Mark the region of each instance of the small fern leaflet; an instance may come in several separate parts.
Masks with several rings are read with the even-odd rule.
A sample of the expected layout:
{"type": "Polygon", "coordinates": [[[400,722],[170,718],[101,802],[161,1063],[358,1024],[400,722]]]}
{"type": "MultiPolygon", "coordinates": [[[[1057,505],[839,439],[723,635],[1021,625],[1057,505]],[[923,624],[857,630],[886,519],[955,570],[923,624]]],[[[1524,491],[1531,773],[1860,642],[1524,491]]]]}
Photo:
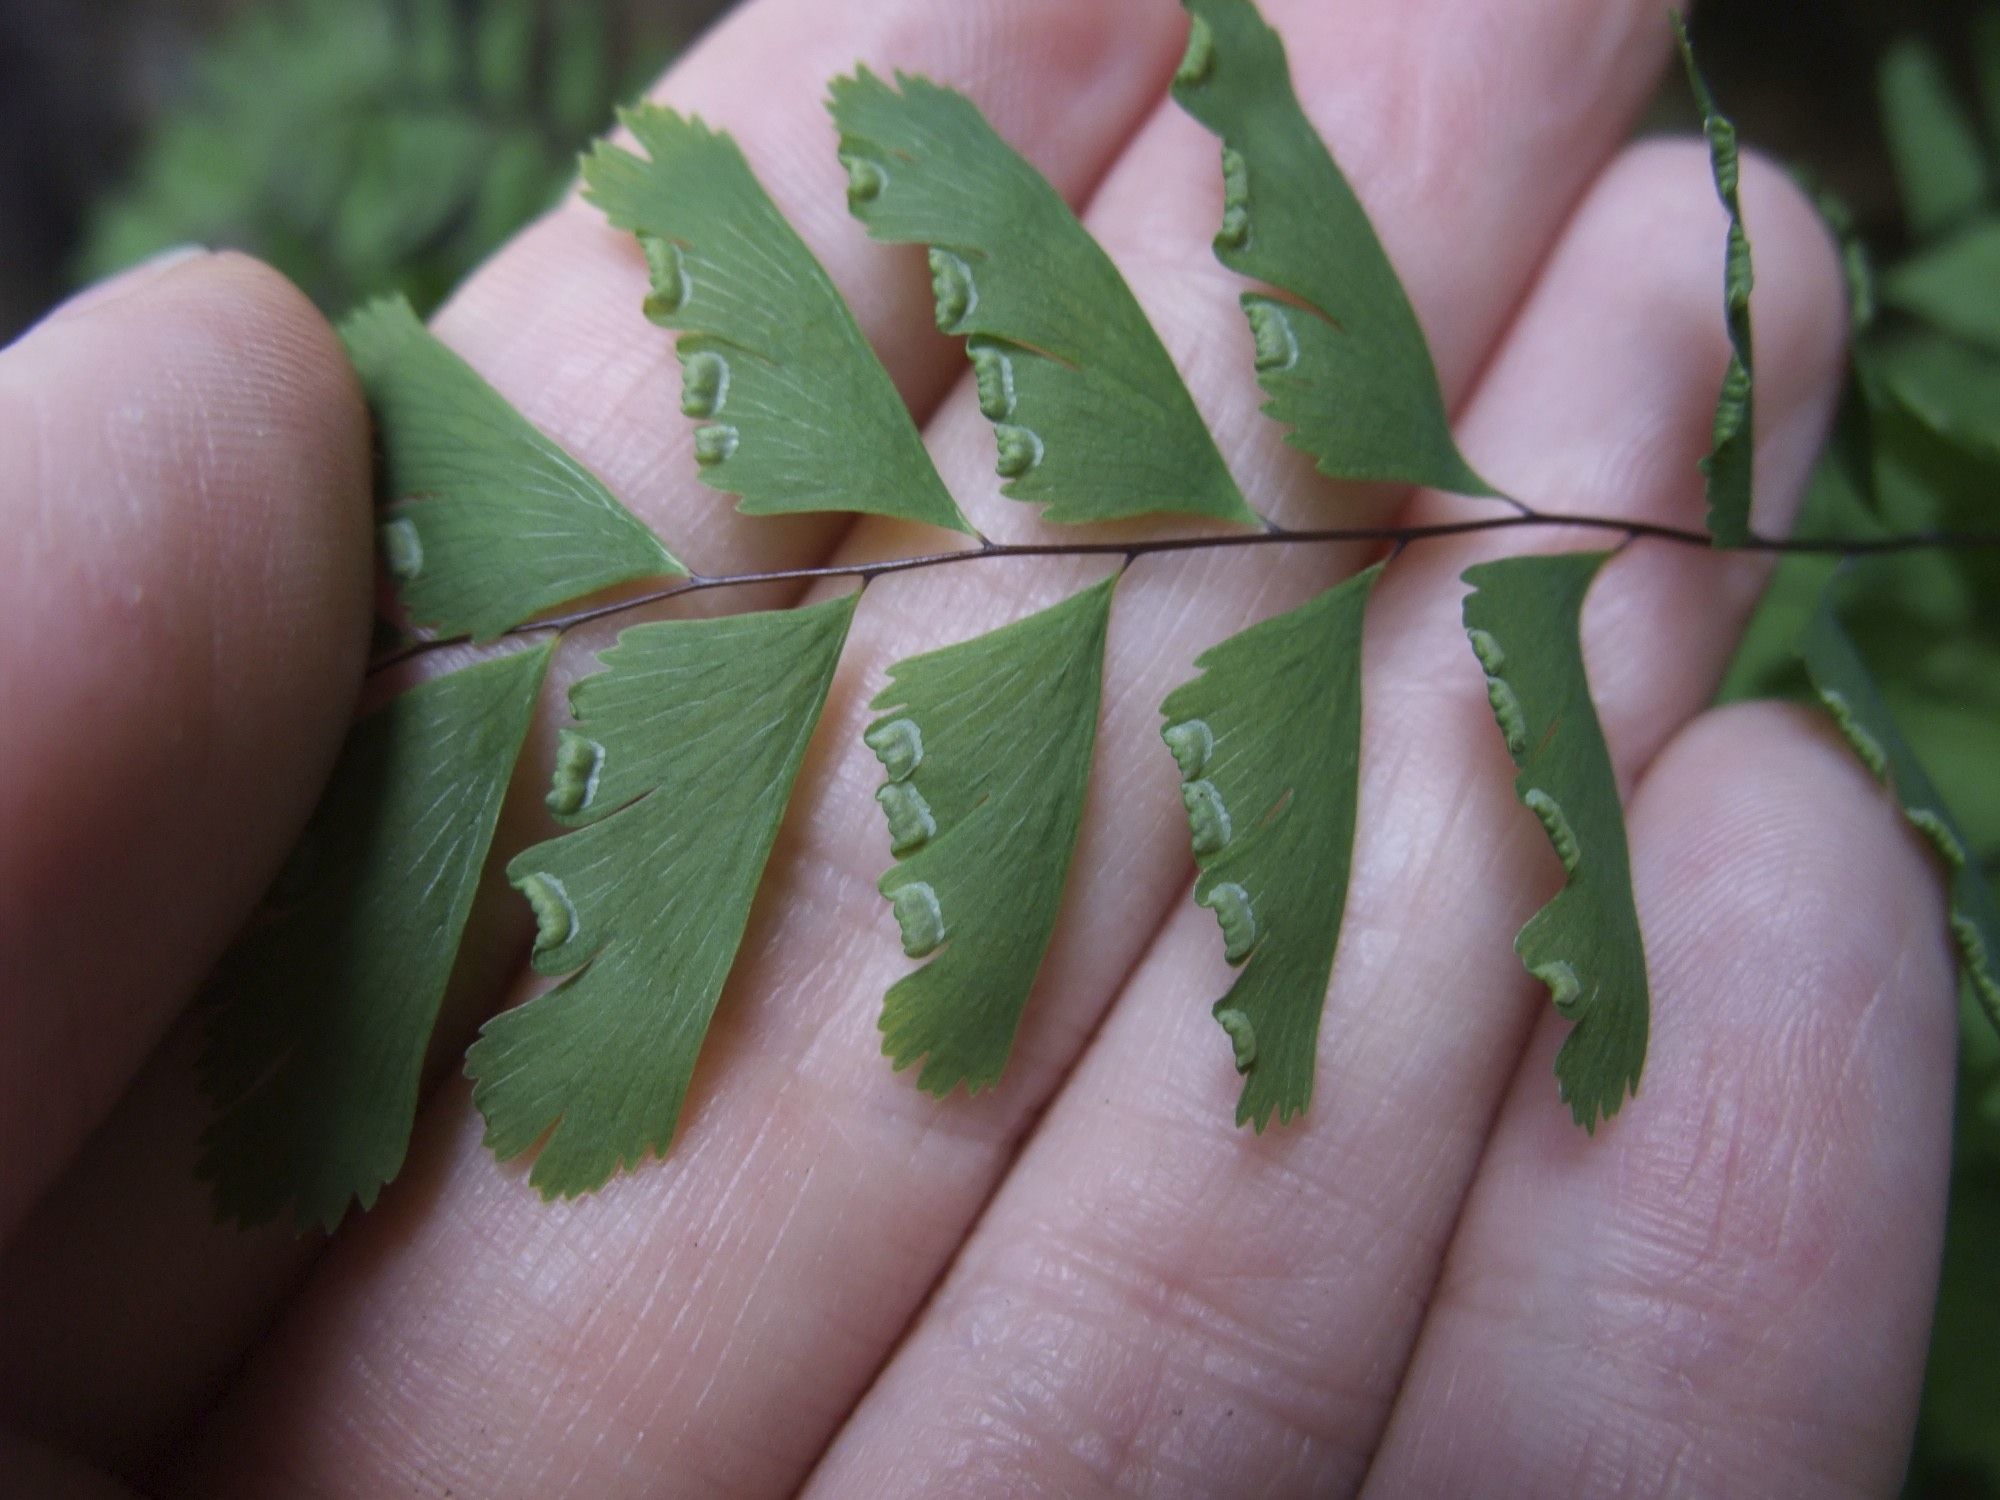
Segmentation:
{"type": "Polygon", "coordinates": [[[2000,353],[2000,298],[1994,297],[1993,288],[2000,283],[2000,217],[1987,216],[1905,260],[1880,278],[1881,301],[1986,351],[2000,353]]]}
{"type": "Polygon", "coordinates": [[[647,105],[622,116],[649,160],[602,141],[583,163],[587,195],[617,225],[638,234],[653,273],[646,313],[656,324],[682,332],[675,345],[682,365],[682,410],[703,422],[695,431],[695,452],[704,484],[740,496],[739,510],[750,516],[842,510],[887,515],[968,533],[972,530],[933,467],[909,412],[828,275],[765,193],[732,138],[661,107],[647,105]]]}
{"type": "Polygon", "coordinates": [[[1056,919],[1081,824],[1099,713],[1103,655],[1115,575],[1051,608],[968,641],[897,663],[872,706],[885,712],[864,734],[888,775],[878,793],[898,861],[880,880],[911,958],[936,957],[889,989],[881,1019],[885,1051],[898,1069],[924,1058],[918,1087],[942,1097],[961,1084],[974,1093],[1000,1078],[1056,919]]]}
{"type": "Polygon", "coordinates": [[[1883,132],[1891,157],[1908,231],[1917,242],[1929,241],[1959,226],[1991,202],[1991,169],[1977,130],[1951,84],[1942,58],[1930,44],[1910,36],[1890,47],[1879,64],[1878,81],[1883,132]]]}
{"type": "Polygon", "coordinates": [[[1564,888],[1518,933],[1515,948],[1530,972],[1547,985],[1558,1013],[1575,1023],[1555,1062],[1562,1096],[1587,1132],[1637,1088],[1646,1055],[1650,1002],[1646,960],[1632,892],[1627,841],[1614,773],[1585,677],[1578,626],[1583,599],[1607,554],[1576,553],[1512,558],[1471,567],[1463,577],[1475,589],[1464,602],[1464,620],[1507,750],[1517,765],[1516,794],[1539,819],[1567,874],[1564,888]]]}
{"type": "Polygon", "coordinates": [[[606,671],[581,681],[570,693],[576,726],[562,737],[548,806],[576,830],[524,851],[507,871],[537,913],[536,970],[568,977],[554,989],[490,1020],[466,1058],[491,1148],[504,1159],[543,1143],[529,1179],[546,1197],[584,1193],[670,1143],[701,1044],[735,954],[807,744],[820,715],[858,595],[808,608],[632,627],[601,657],[606,671]]]}
{"type": "Polygon", "coordinates": [[[1154,512],[1178,512],[1249,524],[1258,521],[1238,489],[1171,360],[1117,269],[1051,185],[998,135],[967,97],[921,78],[898,75],[896,88],[863,69],[830,85],[853,211],[878,241],[928,244],[939,328],[966,337],[982,411],[994,425],[1003,494],[1045,506],[1043,517],[1054,522],[1102,521],[1154,512]]]}
{"type": "Polygon", "coordinates": [[[1180,769],[1197,865],[1196,901],[1216,913],[1229,962],[1244,967],[1215,1011],[1246,1079],[1235,1118],[1262,1131],[1274,1114],[1281,1125],[1305,1111],[1312,1097],[1319,1028],[1346,901],[1358,796],[1363,616],[1379,564],[1287,613],[1259,623],[1203,653],[1195,665],[1205,674],[1174,691],[1162,705],[1164,737],[1180,769]]]}
{"type": "Polygon", "coordinates": [[[502,802],[550,654],[545,646],[448,674],[407,691],[357,724],[318,808],[256,922],[227,954],[205,993],[210,1013],[199,1072],[218,1113],[203,1135],[198,1173],[213,1183],[218,1214],[255,1225],[289,1210],[297,1227],[335,1228],[352,1201],[366,1208],[402,1165],[417,1106],[423,1062],[502,802]]]}
{"type": "Polygon", "coordinates": [[[1475,497],[1498,493],[1469,467],[1454,445],[1432,356],[1403,288],[1354,192],[1306,116],[1292,87],[1282,42],[1247,0],[1183,0],[1192,18],[1188,48],[1172,85],[1176,101],[1223,141],[1224,215],[1213,249],[1223,265],[1275,288],[1279,296],[1248,292],[1240,300],[1252,331],[1257,378],[1268,396],[1264,412],[1290,429],[1286,440],[1314,456],[1321,471],[1333,477],[1424,484],[1475,497]]]}
{"type": "Polygon", "coordinates": [[[685,576],[687,570],[590,472],[535,428],[469,366],[425,329],[406,300],[396,296],[367,305],[342,322],[341,333],[372,408],[381,463],[380,490],[389,500],[380,529],[382,553],[413,624],[443,633],[489,639],[555,605],[623,581],[665,575],[685,576]]]}

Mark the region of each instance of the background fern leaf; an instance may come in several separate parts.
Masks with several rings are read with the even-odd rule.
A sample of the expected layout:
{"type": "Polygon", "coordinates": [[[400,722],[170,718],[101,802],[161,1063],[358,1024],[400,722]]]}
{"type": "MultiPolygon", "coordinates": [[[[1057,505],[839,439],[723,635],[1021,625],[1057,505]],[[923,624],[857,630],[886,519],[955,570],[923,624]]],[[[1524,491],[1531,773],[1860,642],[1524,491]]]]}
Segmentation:
{"type": "Polygon", "coordinates": [[[1405,292],[1356,196],[1298,103],[1280,39],[1248,0],[1183,0],[1193,20],[1188,49],[1172,86],[1176,101],[1224,142],[1225,211],[1214,252],[1224,265],[1276,289],[1280,296],[1249,292],[1241,300],[1253,334],[1257,377],[1267,396],[1265,413],[1290,429],[1286,441],[1314,455],[1322,472],[1336,477],[1422,484],[1476,497],[1498,493],[1468,466],[1455,446],[1430,350],[1405,292]]]}
{"type": "Polygon", "coordinates": [[[524,851],[509,864],[509,877],[535,907],[539,928],[533,963],[540,973],[570,976],[555,989],[489,1020],[466,1060],[492,1149],[504,1159],[544,1142],[529,1179],[546,1196],[570,1196],[599,1187],[617,1171],[669,1146],[702,1042],[734,957],[808,741],[820,716],[858,594],[808,608],[636,626],[601,656],[606,670],[571,689],[576,728],[564,734],[548,805],[577,830],[524,851]]]}
{"type": "Polygon", "coordinates": [[[1488,683],[1489,699],[1511,756],[1517,764],[1516,793],[1540,819],[1567,873],[1565,886],[1518,934],[1515,947],[1527,968],[1547,985],[1559,1013],[1576,1023],[1555,1061],[1562,1096],[1586,1131],[1616,1112],[1639,1081],[1647,1047],[1650,999],[1645,956],[1631,885],[1628,849],[1616,780],[1585,677],[1578,626],[1584,596],[1607,554],[1574,554],[1510,558],[1473,567],[1462,576],[1475,590],[1464,601],[1464,622],[1488,683]]]}
{"type": "Polygon", "coordinates": [[[1044,505],[1043,517],[1054,522],[1101,521],[1154,512],[1176,512],[1252,524],[1258,519],[1240,493],[1165,348],[1115,266],[1050,184],[997,134],[969,98],[921,78],[899,75],[895,88],[864,69],[832,82],[830,104],[849,174],[849,206],[876,240],[930,245],[938,327],[967,338],[983,411],[995,428],[1004,495],[1044,505]]]}
{"type": "Polygon", "coordinates": [[[1988,202],[1989,168],[1977,129],[1951,86],[1941,57],[1934,48],[1916,37],[1906,37],[1890,47],[1879,62],[1878,83],[1883,132],[1893,163],[1907,230],[1916,240],[1929,240],[1961,225],[1988,202]]]}
{"type": "Polygon", "coordinates": [[[587,195],[615,224],[639,235],[653,270],[653,291],[645,310],[654,323],[682,332],[675,345],[683,366],[682,411],[701,419],[694,442],[704,484],[739,496],[743,514],[764,515],[817,511],[867,512],[912,520],[962,532],[972,531],[932,464],[906,407],[828,275],[765,193],[732,138],[659,106],[644,105],[622,116],[648,160],[602,141],[583,163],[587,195]]]}
{"type": "Polygon", "coordinates": [[[881,1019],[885,1050],[898,1070],[924,1058],[918,1086],[940,1097],[962,1084],[973,1093],[999,1080],[1056,919],[1080,827],[1096,734],[1105,640],[1116,575],[1051,608],[971,640],[897,663],[873,707],[886,712],[865,734],[889,775],[879,793],[899,861],[879,882],[893,906],[910,957],[937,956],[888,990],[881,1019]]]}
{"type": "Polygon", "coordinates": [[[1163,703],[1164,736],[1181,770],[1199,870],[1194,899],[1217,914],[1229,960],[1245,967],[1214,1012],[1230,1038],[1244,1082],[1236,1119],[1261,1131],[1274,1114],[1281,1125],[1311,1104],[1319,1030],[1347,894],[1358,795],[1363,617],[1380,564],[1284,614],[1257,624],[1205,652],[1196,662],[1204,675],[1175,690],[1163,703]]]}
{"type": "Polygon", "coordinates": [[[489,639],[549,608],[619,582],[663,575],[686,576],[687,569],[581,464],[529,423],[468,365],[427,331],[404,298],[392,297],[367,305],[342,322],[341,333],[371,405],[381,463],[380,490],[387,501],[381,529],[384,556],[413,624],[447,634],[489,639]]]}
{"type": "Polygon", "coordinates": [[[266,901],[266,911],[226,955],[210,984],[201,1080],[218,1113],[203,1136],[198,1174],[212,1183],[219,1215],[255,1225],[289,1210],[298,1228],[336,1226],[352,1201],[368,1208],[403,1162],[416,1109],[422,1064],[504,795],[551,652],[542,647],[440,676],[397,697],[356,725],[313,819],[266,901]]]}
{"type": "Polygon", "coordinates": [[[1993,290],[2000,285],[2000,216],[1980,218],[1962,230],[1902,262],[1881,279],[1883,302],[1988,352],[2000,352],[2000,298],[1993,290]]]}

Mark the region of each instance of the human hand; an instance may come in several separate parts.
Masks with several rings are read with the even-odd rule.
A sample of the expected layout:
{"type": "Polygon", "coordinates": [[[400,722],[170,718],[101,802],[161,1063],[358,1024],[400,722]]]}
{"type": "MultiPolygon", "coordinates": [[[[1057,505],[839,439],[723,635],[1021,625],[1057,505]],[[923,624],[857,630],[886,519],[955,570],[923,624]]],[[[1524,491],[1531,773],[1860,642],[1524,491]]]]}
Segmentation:
{"type": "MultiPolygon", "coordinates": [[[[0,562],[0,709],[12,767],[0,791],[0,1135],[0,1421],[116,1472],[213,1494],[842,1495],[1891,1493],[1910,1435],[1942,1215],[1954,1015],[1936,879],[1892,808],[1816,720],[1778,707],[1702,712],[1762,577],[1757,560],[1638,544],[1606,567],[1585,616],[1587,656],[1628,813],[1653,979],[1654,1039],[1642,1094],[1590,1141],[1556,1104],[1549,1060],[1562,1030],[1508,945],[1560,874],[1511,779],[1459,627],[1460,571],[1523,540],[1430,542],[1400,557],[1373,599],[1355,872],[1308,1117],[1258,1137],[1227,1126],[1238,1081],[1204,1003],[1226,983],[1211,917],[1187,903],[1186,833],[1154,707],[1204,646],[1350,572],[1361,554],[1324,548],[1148,558],[1119,588],[1095,781],[1067,909],[1004,1085],[976,1099],[928,1100],[880,1059],[875,1008],[903,964],[872,882],[887,859],[858,730],[888,661],[1027,614],[1102,571],[1056,560],[944,569],[872,585],[669,1160],[552,1207],[488,1155],[448,1045],[402,1180],[327,1245],[214,1228],[190,1167],[202,1115],[183,1004],[282,857],[331,761],[360,673],[369,599],[365,421],[331,335],[295,294],[239,258],[205,257],[143,272],[0,355],[0,501],[13,523],[0,562]]],[[[1720,369],[1720,219],[1697,145],[1620,146],[1667,50],[1665,17],[1640,0],[1360,7],[1270,0],[1303,98],[1365,199],[1426,324],[1471,462],[1537,506],[1690,523],[1720,369]]],[[[845,290],[920,417],[961,506],[994,537],[1035,535],[1032,513],[995,495],[989,436],[912,257],[870,244],[846,215],[821,90],[857,60],[962,86],[1085,213],[1163,332],[1247,494],[1279,523],[1448,519],[1474,502],[1328,487],[1256,412],[1233,278],[1214,264],[1215,141],[1162,99],[1185,26],[1168,2],[753,0],[670,75],[664,96],[728,128],[845,290]]],[[[441,314],[440,334],[708,572],[907,552],[915,532],[877,521],[743,519],[695,481],[667,337],[643,323],[637,249],[575,203],[523,234],[441,314]]],[[[1808,207],[1754,160],[1743,187],[1759,256],[1760,524],[1781,528],[1825,427],[1841,357],[1839,272],[1808,207]]],[[[444,1037],[460,1048],[480,1013],[527,993],[518,905],[501,891],[475,923],[444,1037]]],[[[533,835],[547,743],[527,757],[496,862],[533,835]]],[[[30,1494],[57,1459],[0,1445],[30,1494]]]]}

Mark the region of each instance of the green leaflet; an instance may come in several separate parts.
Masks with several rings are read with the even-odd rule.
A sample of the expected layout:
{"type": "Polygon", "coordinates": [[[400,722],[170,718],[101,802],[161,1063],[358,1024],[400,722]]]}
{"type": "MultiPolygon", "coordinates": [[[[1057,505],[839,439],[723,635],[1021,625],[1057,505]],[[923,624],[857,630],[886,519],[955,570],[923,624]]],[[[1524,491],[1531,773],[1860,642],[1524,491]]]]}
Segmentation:
{"type": "Polygon", "coordinates": [[[1115,575],[1052,608],[957,645],[898,662],[872,707],[886,712],[864,734],[889,776],[878,792],[898,860],[878,884],[891,903],[910,957],[938,956],[888,990],[880,1023],[886,1052],[898,1070],[924,1057],[918,1087],[941,1097],[962,1083],[973,1093],[999,1080],[1054,925],[1079,831],[1099,715],[1103,654],[1115,575]]]}
{"type": "Polygon", "coordinates": [[[1987,159],[1975,126],[1959,102],[1934,48],[1908,37],[1885,51],[1878,69],[1878,87],[1882,121],[1909,232],[1919,241],[1931,239],[1965,221],[1989,200],[1987,159]]]}
{"type": "Polygon", "coordinates": [[[1959,824],[1904,739],[1872,677],[1827,600],[1808,627],[1800,643],[1800,654],[1815,690],[1866,767],[1897,796],[1909,820],[1935,848],[1948,868],[1949,927],[1960,955],[1962,971],[1990,1021],[2000,1028],[2000,918],[1996,913],[1992,891],[1959,824]]]}
{"type": "Polygon", "coordinates": [[[600,481],[520,415],[468,365],[425,330],[406,300],[395,296],[367,305],[345,320],[341,332],[374,414],[387,506],[379,533],[385,558],[413,624],[443,633],[488,640],[542,611],[614,583],[687,571],[600,481]]]}
{"type": "Polygon", "coordinates": [[[2000,359],[1928,328],[1914,328],[1867,351],[1864,357],[1889,392],[1932,424],[2000,452],[2000,359]]]}
{"type": "Polygon", "coordinates": [[[539,928],[533,963],[540,973],[569,976],[557,988],[489,1020],[466,1058],[489,1147],[508,1159],[544,1142],[529,1179],[546,1197],[587,1192],[671,1142],[698,1052],[735,954],[808,741],[820,715],[858,594],[809,608],[634,626],[601,656],[606,669],[570,691],[576,727],[564,733],[548,805],[576,830],[529,849],[510,862],[508,876],[534,906],[539,928]]]}
{"type": "Polygon", "coordinates": [[[201,1076],[218,1114],[203,1135],[198,1174],[213,1184],[218,1214],[251,1226],[290,1210],[296,1227],[336,1227],[352,1200],[367,1208],[402,1165],[416,1109],[422,1065],[503,798],[551,651],[546,646],[447,674],[412,689],[358,723],[306,832],[266,901],[266,914],[240,938],[212,977],[201,1076]]]}
{"type": "Polygon", "coordinates": [[[1253,333],[1255,366],[1269,416],[1291,429],[1286,441],[1314,455],[1322,472],[1334,477],[1422,484],[1477,497],[1499,493],[1468,466],[1455,446],[1430,350],[1406,294],[1356,196],[1300,106],[1291,84],[1282,43],[1248,0],[1183,0],[1193,19],[1188,47],[1172,88],[1178,103],[1222,140],[1225,204],[1214,252],[1225,266],[1274,287],[1281,296],[1247,293],[1240,299],[1253,333]]]}
{"type": "Polygon", "coordinates": [[[1700,465],[1706,477],[1707,525],[1718,547],[1741,547],[1751,539],[1750,522],[1754,476],[1754,388],[1750,300],[1754,283],[1751,249],[1743,224],[1739,193],[1739,157],[1735,125],[1718,111],[1712,94],[1697,64],[1683,14],[1675,12],[1674,21],[1688,80],[1703,119],[1716,189],[1729,218],[1724,280],[1725,316],[1732,352],[1716,404],[1711,451],[1700,465]]]}
{"type": "Polygon", "coordinates": [[[830,104],[849,177],[849,206],[878,241],[929,244],[938,327],[967,338],[982,411],[994,425],[1004,495],[1045,505],[1045,519],[1069,524],[1169,511],[1256,524],[1167,352],[1112,262],[1046,180],[996,133],[967,97],[921,78],[897,75],[900,92],[864,69],[832,82],[830,104]]]}
{"type": "Polygon", "coordinates": [[[2000,282],[2000,216],[1978,219],[1954,235],[1899,263],[1880,279],[1882,302],[1990,351],[2000,352],[2000,298],[1993,294],[2000,282]]]}
{"type": "Polygon", "coordinates": [[[1627,1093],[1636,1091],[1646,1054],[1650,1004],[1646,962],[1631,884],[1627,843],[1615,777],[1586,681],[1579,634],[1579,616],[1586,592],[1607,554],[1576,553],[1511,558],[1472,567],[1462,577],[1474,590],[1464,602],[1464,624],[1487,681],[1489,700],[1518,773],[1516,795],[1538,816],[1567,873],[1565,886],[1518,934],[1515,947],[1527,968],[1548,986],[1558,1013],[1576,1023],[1555,1061],[1562,1096],[1586,1131],[1618,1111],[1627,1093]]]}
{"type": "Polygon", "coordinates": [[[1175,690],[1163,703],[1164,737],[1180,768],[1199,873],[1194,898],[1218,916],[1229,962],[1246,966],[1213,1012],[1230,1037],[1244,1082],[1236,1119],[1261,1131],[1275,1112],[1280,1125],[1307,1109],[1312,1096],[1318,1034],[1346,899],[1358,794],[1361,706],[1360,654],[1366,601],[1381,569],[1379,564],[1287,613],[1261,622],[1206,651],[1195,664],[1205,674],[1175,690]]]}
{"type": "Polygon", "coordinates": [[[603,142],[584,160],[586,195],[616,225],[639,235],[653,272],[646,313],[658,325],[679,331],[683,412],[703,422],[694,432],[703,483],[740,497],[739,509],[750,516],[825,511],[867,512],[972,532],[930,461],[909,412],[827,273],[766,195],[732,138],[664,108],[645,104],[621,116],[650,161],[603,142]]]}

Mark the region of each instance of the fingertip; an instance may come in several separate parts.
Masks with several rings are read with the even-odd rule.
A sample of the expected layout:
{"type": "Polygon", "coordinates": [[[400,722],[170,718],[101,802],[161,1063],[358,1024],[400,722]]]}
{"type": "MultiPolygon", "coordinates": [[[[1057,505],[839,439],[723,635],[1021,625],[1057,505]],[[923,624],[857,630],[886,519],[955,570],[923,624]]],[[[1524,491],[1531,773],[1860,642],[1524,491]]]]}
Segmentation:
{"type": "Polygon", "coordinates": [[[0,656],[0,722],[7,725],[10,771],[0,786],[0,899],[13,918],[0,933],[0,1136],[25,1144],[0,1178],[1,1226],[96,1120],[266,884],[311,806],[341,740],[361,674],[372,594],[367,413],[335,333],[283,277],[243,255],[224,253],[188,257],[41,325],[0,355],[0,635],[16,645],[0,656]]]}
{"type": "Polygon", "coordinates": [[[1725,1094],[1742,1120],[1753,1121],[1767,1157],[1873,1172],[1905,1193],[1928,1181],[1940,1194],[1956,1023],[1954,971],[1939,870],[1927,846],[1821,713],[1806,705],[1759,701],[1712,711],[1696,719],[1667,746],[1634,795],[1631,814],[1634,860],[1656,996],[1683,996],[1678,1004],[1655,1004],[1655,1043],[1646,1098],[1657,1129],[1696,1128],[1725,1094]]]}

